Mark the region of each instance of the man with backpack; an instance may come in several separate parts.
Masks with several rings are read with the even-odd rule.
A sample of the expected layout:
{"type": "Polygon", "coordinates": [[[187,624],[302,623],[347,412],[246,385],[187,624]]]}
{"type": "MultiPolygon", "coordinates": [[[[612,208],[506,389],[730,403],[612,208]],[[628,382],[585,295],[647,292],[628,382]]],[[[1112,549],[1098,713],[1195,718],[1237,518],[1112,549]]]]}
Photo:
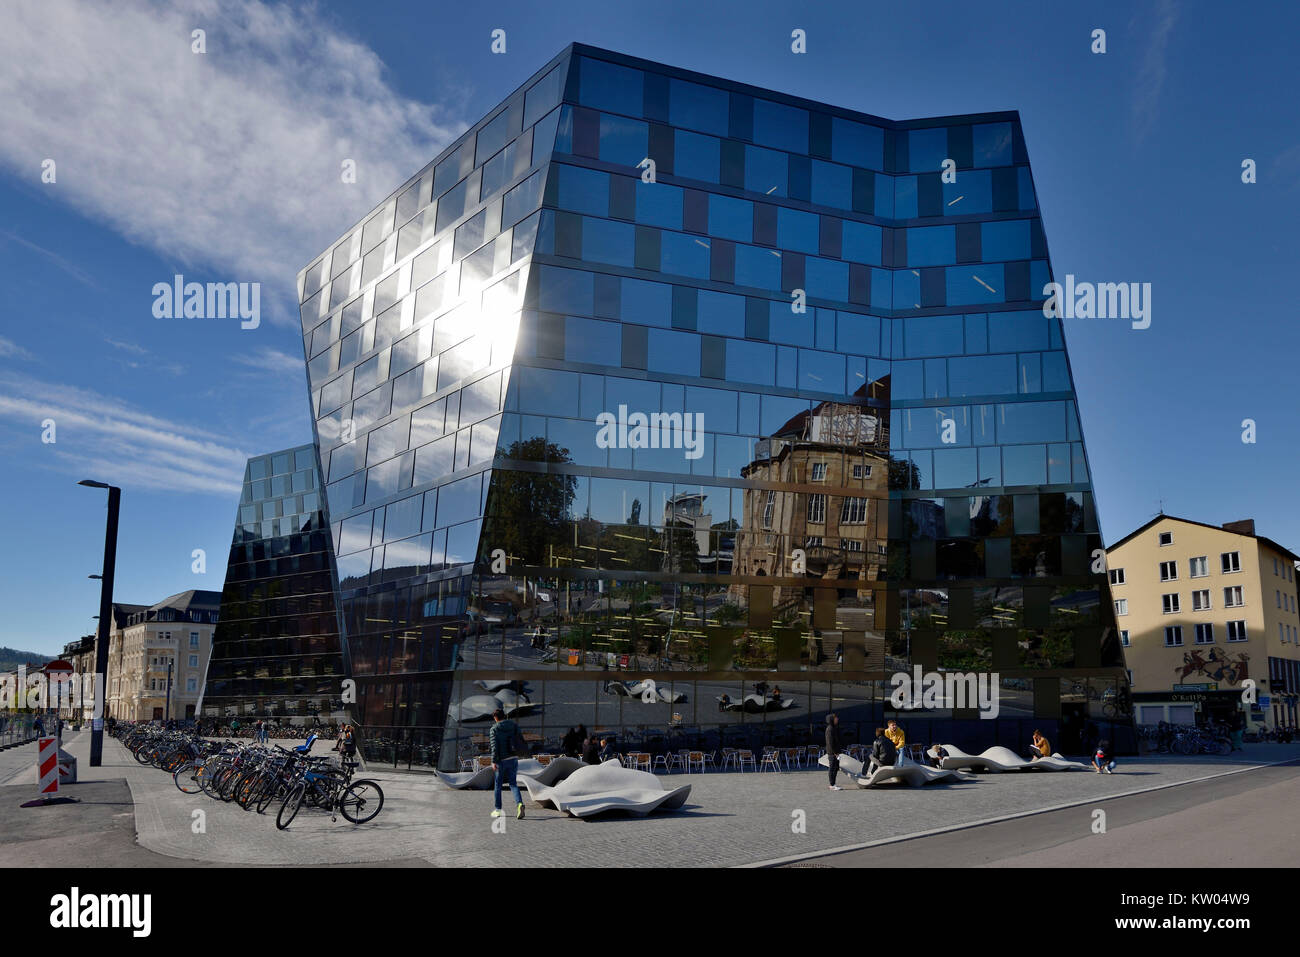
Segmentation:
{"type": "Polygon", "coordinates": [[[493,711],[493,724],[489,731],[489,745],[492,764],[495,774],[495,808],[490,817],[497,818],[502,816],[502,785],[509,785],[516,802],[516,817],[523,820],[525,813],[521,793],[517,783],[518,760],[517,755],[523,748],[522,735],[515,721],[507,718],[501,707],[493,711]]]}

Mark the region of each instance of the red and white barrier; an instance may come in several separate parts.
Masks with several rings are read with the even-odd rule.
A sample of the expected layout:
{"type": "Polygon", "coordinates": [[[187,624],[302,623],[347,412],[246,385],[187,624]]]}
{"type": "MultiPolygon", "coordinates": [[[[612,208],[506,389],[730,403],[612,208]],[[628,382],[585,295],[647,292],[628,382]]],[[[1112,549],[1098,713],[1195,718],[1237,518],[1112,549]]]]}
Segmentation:
{"type": "Polygon", "coordinates": [[[38,791],[43,797],[58,794],[60,773],[58,758],[58,740],[54,737],[39,737],[38,742],[38,791]]]}

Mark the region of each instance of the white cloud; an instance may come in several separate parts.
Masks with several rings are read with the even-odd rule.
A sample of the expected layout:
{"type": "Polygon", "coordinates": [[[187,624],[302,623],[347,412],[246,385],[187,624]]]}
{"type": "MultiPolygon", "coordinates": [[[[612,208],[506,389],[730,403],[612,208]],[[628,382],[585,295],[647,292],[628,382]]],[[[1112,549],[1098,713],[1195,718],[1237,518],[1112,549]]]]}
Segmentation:
{"type": "Polygon", "coordinates": [[[12,341],[0,336],[0,357],[30,360],[34,357],[26,350],[12,341]]]}
{"type": "Polygon", "coordinates": [[[182,375],[186,371],[185,366],[180,363],[164,359],[156,355],[149,350],[135,343],[104,337],[103,341],[118,350],[139,358],[136,359],[125,359],[118,356],[110,356],[114,361],[126,368],[134,370],[149,370],[155,372],[162,372],[176,376],[182,375]]]}
{"type": "Polygon", "coordinates": [[[1167,73],[1167,51],[1170,38],[1179,16],[1179,11],[1171,0],[1161,0],[1154,23],[1148,27],[1138,27],[1136,19],[1131,29],[1149,31],[1150,38],[1141,67],[1134,83],[1134,97],[1132,107],[1132,117],[1136,136],[1140,140],[1144,138],[1155,120],[1167,73]]]}
{"type": "Polygon", "coordinates": [[[302,378],[305,372],[304,358],[300,355],[296,356],[273,348],[265,346],[248,353],[235,353],[232,357],[236,362],[253,368],[302,378]]]}
{"type": "Polygon", "coordinates": [[[281,304],[292,301],[296,272],[447,144],[465,125],[442,107],[410,99],[392,90],[379,57],[310,8],[264,5],[253,0],[196,0],[183,8],[141,0],[17,0],[6,5],[0,45],[0,161],[23,179],[37,184],[44,158],[57,161],[57,183],[39,187],[205,279],[261,281],[281,304]],[[345,158],[357,161],[358,183],[342,184],[339,166],[345,158]],[[191,30],[206,30],[206,54],[191,52],[191,30]]]}
{"type": "Polygon", "coordinates": [[[247,454],[224,437],[197,427],[145,413],[125,402],[84,389],[11,374],[0,374],[0,415],[15,433],[27,435],[32,443],[40,442],[42,420],[53,419],[56,426],[56,441],[47,447],[54,468],[77,478],[90,477],[126,488],[219,494],[225,497],[240,490],[247,454]]]}

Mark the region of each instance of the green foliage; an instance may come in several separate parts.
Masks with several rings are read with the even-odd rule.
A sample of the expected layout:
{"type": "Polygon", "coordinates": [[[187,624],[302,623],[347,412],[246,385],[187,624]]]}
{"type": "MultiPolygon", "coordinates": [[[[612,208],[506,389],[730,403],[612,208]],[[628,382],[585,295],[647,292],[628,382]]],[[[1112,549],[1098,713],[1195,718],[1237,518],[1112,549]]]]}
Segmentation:
{"type": "Polygon", "coordinates": [[[0,647],[0,672],[13,672],[23,665],[43,665],[55,659],[49,656],[8,647],[0,647]]]}

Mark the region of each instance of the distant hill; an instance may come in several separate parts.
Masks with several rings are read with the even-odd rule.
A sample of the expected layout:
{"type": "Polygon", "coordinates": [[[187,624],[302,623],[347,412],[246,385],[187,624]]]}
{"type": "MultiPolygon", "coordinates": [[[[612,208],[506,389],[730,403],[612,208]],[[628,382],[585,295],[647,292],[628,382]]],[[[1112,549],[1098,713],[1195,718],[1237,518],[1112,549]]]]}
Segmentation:
{"type": "Polygon", "coordinates": [[[12,648],[0,646],[0,672],[9,672],[16,671],[19,666],[26,664],[35,664],[42,665],[55,659],[51,656],[19,650],[12,648]]]}

